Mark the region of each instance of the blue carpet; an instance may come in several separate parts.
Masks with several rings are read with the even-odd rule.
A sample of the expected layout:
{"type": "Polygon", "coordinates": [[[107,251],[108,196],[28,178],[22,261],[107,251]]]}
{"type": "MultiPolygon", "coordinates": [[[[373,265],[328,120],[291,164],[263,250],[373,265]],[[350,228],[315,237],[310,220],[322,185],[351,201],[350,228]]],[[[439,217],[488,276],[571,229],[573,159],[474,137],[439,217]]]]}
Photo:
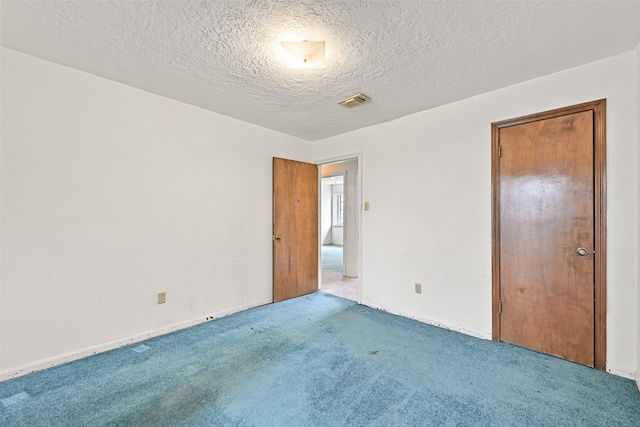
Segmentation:
{"type": "Polygon", "coordinates": [[[0,426],[439,426],[639,426],[640,417],[640,394],[632,381],[507,344],[481,340],[382,312],[322,293],[314,294],[250,310],[157,338],[0,383],[0,426]]]}
{"type": "Polygon", "coordinates": [[[328,270],[332,271],[343,274],[343,247],[335,245],[323,245],[321,249],[321,260],[322,270],[328,270]]]}

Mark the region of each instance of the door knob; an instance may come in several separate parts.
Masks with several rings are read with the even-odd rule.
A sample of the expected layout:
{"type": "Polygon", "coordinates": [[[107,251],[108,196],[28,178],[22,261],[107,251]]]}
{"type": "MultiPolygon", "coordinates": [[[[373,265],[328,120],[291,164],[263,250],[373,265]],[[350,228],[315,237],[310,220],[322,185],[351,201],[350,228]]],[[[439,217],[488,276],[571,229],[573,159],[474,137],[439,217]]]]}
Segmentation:
{"type": "Polygon", "coordinates": [[[273,235],[273,240],[281,240],[281,236],[279,235],[273,235]]]}
{"type": "Polygon", "coordinates": [[[585,248],[581,247],[577,249],[576,252],[579,256],[586,256],[589,252],[589,250],[585,248]]]}

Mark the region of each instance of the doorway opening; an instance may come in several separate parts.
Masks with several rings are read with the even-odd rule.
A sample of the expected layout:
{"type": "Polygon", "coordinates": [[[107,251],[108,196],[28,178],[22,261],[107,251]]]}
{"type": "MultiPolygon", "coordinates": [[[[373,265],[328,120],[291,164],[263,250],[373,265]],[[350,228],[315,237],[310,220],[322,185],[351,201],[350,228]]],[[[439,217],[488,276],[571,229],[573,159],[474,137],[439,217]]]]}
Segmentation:
{"type": "Polygon", "coordinates": [[[358,302],[360,293],[360,280],[358,276],[358,243],[359,239],[358,212],[358,159],[352,159],[320,165],[320,255],[320,290],[333,295],[358,302]]]}

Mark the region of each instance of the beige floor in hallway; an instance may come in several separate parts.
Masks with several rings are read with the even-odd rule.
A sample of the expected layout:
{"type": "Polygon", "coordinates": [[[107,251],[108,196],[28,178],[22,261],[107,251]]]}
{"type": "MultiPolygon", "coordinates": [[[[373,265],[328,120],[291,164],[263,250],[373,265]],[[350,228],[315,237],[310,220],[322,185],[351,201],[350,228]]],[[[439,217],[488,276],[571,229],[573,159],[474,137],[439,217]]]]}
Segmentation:
{"type": "Polygon", "coordinates": [[[322,287],[321,291],[336,296],[358,302],[358,292],[359,278],[352,278],[344,276],[340,273],[328,270],[322,270],[321,275],[321,279],[322,287]]]}

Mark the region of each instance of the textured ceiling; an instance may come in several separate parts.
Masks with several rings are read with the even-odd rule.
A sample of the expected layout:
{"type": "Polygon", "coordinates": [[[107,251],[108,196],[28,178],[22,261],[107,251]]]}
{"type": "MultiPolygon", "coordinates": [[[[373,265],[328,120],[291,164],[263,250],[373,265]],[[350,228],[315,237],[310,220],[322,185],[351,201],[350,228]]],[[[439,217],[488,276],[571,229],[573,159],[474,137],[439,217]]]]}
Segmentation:
{"type": "Polygon", "coordinates": [[[266,0],[224,1],[1,1],[1,44],[9,48],[307,140],[317,140],[434,107],[634,49],[640,39],[640,1],[592,1],[469,1],[286,1],[266,0]],[[289,70],[282,61],[279,41],[326,40],[327,68],[322,70],[289,70]],[[335,102],[359,91],[369,96],[372,102],[348,110],[335,102]]]}

